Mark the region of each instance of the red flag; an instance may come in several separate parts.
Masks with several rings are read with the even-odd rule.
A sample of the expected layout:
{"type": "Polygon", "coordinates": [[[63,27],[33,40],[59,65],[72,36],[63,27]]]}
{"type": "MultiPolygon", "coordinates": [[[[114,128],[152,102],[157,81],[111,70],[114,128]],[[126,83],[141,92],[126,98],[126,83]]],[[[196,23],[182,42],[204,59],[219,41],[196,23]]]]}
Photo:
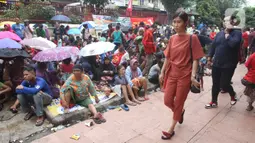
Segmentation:
{"type": "Polygon", "coordinates": [[[128,16],[132,16],[132,6],[133,0],[129,0],[127,9],[126,10],[126,15],[128,16]]]}

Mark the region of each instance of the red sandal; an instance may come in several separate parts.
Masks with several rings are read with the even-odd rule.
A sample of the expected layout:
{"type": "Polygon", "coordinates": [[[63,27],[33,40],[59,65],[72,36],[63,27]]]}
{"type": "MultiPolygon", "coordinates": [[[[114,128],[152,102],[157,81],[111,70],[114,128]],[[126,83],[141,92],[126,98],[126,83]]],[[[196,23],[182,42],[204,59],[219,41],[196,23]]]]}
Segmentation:
{"type": "Polygon", "coordinates": [[[169,140],[175,135],[175,131],[174,130],[171,134],[167,132],[163,131],[162,130],[163,136],[161,137],[163,141],[164,140],[169,140]]]}

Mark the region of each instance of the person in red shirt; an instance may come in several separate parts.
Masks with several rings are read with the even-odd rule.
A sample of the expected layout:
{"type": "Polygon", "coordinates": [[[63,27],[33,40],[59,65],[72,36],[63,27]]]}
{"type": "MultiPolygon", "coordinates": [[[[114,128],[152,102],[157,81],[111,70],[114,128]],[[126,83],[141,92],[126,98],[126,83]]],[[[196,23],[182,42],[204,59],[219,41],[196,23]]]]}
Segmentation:
{"type": "Polygon", "coordinates": [[[72,73],[72,68],[73,70],[74,64],[70,62],[72,62],[71,58],[69,58],[64,60],[63,59],[62,64],[59,65],[60,71],[62,76],[61,79],[61,84],[65,84],[64,83],[69,77],[72,73]]]}
{"type": "Polygon", "coordinates": [[[216,34],[215,29],[216,28],[212,27],[212,32],[210,34],[210,39],[213,40],[214,40],[215,37],[217,33],[216,34]]]}
{"type": "Polygon", "coordinates": [[[249,111],[253,110],[254,107],[252,105],[255,100],[255,95],[254,97],[255,93],[255,53],[253,53],[249,58],[245,65],[248,69],[248,71],[244,78],[241,80],[243,85],[247,86],[246,87],[244,94],[247,96],[248,106],[246,110],[249,111]]]}
{"type": "Polygon", "coordinates": [[[249,30],[250,32],[249,28],[245,28],[243,31],[242,35],[243,41],[243,46],[242,47],[244,51],[245,60],[246,59],[248,54],[248,50],[249,42],[248,43],[249,37],[249,30]]]}
{"type": "Polygon", "coordinates": [[[147,29],[144,34],[144,36],[142,42],[144,46],[144,49],[146,57],[146,64],[144,69],[143,70],[143,75],[144,75],[148,74],[149,70],[151,67],[153,63],[153,55],[156,51],[156,45],[155,45],[153,33],[156,31],[157,27],[156,25],[152,25],[151,28],[147,29]]]}

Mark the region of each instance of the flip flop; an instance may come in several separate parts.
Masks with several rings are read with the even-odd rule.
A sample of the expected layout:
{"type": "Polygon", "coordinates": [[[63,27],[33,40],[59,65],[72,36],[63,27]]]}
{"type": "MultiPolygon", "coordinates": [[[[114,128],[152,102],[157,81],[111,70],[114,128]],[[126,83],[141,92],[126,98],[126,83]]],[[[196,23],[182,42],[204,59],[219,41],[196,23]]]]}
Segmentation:
{"type": "Polygon", "coordinates": [[[97,124],[101,124],[102,123],[100,119],[98,118],[93,118],[93,121],[97,124]]]}
{"type": "Polygon", "coordinates": [[[38,126],[39,126],[43,125],[45,118],[44,118],[40,120],[36,120],[36,121],[35,125],[38,126]]]}
{"type": "Polygon", "coordinates": [[[123,110],[128,111],[129,111],[129,107],[125,104],[121,104],[120,106],[123,110]]]}
{"type": "Polygon", "coordinates": [[[148,97],[144,97],[145,102],[146,101],[150,99],[148,97]]]}
{"type": "Polygon", "coordinates": [[[32,112],[30,112],[26,114],[24,118],[25,121],[30,120],[34,115],[34,113],[32,112]]]}
{"type": "Polygon", "coordinates": [[[14,108],[10,108],[10,111],[14,114],[18,113],[18,110],[14,108]]]}

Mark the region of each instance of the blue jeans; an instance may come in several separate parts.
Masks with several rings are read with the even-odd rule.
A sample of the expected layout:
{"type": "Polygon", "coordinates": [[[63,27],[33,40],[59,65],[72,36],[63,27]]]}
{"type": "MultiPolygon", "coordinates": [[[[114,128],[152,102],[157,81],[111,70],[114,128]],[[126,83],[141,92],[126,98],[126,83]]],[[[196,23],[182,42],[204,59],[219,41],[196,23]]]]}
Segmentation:
{"type": "Polygon", "coordinates": [[[18,94],[17,97],[21,105],[21,107],[24,112],[28,112],[31,111],[31,106],[34,105],[36,109],[35,110],[36,115],[39,117],[39,116],[43,116],[43,106],[45,105],[49,105],[51,103],[52,99],[52,97],[46,93],[40,91],[39,93],[38,91],[38,93],[34,95],[18,94]]]}

